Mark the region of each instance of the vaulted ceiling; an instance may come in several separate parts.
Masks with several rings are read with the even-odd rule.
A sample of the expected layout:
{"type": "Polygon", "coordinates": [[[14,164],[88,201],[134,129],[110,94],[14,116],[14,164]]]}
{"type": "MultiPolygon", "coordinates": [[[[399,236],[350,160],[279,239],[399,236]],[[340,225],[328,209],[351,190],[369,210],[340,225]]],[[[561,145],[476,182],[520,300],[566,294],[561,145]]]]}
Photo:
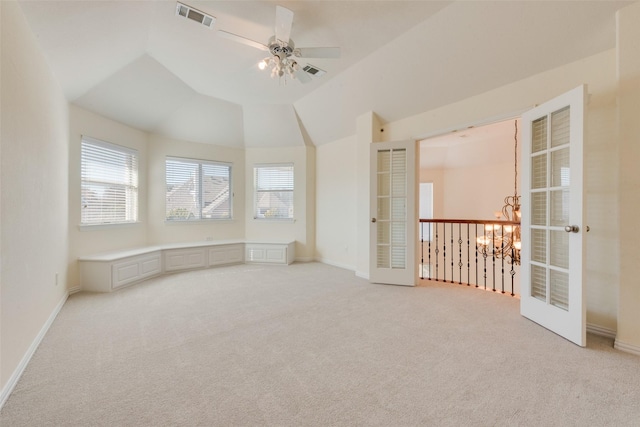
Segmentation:
{"type": "Polygon", "coordinates": [[[629,2],[611,1],[328,1],[182,1],[217,18],[212,30],[175,15],[176,1],[21,1],[21,7],[69,101],[82,107],[137,128],[178,139],[237,147],[283,146],[326,143],[354,134],[356,116],[372,110],[385,122],[389,122],[456,101],[605,50],[615,47],[615,11],[629,2]],[[298,47],[339,46],[343,55],[338,59],[312,59],[308,62],[328,72],[305,85],[296,80],[279,81],[257,67],[265,52],[217,35],[221,29],[265,44],[274,33],[276,4],[294,11],[291,37],[298,47]]]}

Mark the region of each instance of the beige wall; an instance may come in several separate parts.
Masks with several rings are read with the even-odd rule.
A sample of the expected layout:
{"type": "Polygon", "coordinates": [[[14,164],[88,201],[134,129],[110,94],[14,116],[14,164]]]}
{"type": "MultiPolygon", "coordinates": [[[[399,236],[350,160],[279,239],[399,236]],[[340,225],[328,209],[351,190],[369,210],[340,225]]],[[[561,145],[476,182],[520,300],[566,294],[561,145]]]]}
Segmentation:
{"type": "Polygon", "coordinates": [[[308,198],[315,196],[315,178],[312,174],[315,167],[315,148],[303,146],[295,147],[265,148],[247,148],[245,152],[245,180],[247,189],[245,199],[245,218],[246,222],[245,231],[245,239],[250,240],[296,240],[296,259],[303,261],[311,261],[314,257],[314,251],[315,233],[312,229],[315,222],[315,211],[308,211],[309,204],[308,198]],[[267,220],[254,218],[253,168],[255,164],[268,164],[271,163],[294,163],[294,220],[267,220]]]}
{"type": "Polygon", "coordinates": [[[444,204],[445,206],[444,197],[444,169],[440,168],[436,169],[432,168],[422,168],[419,172],[419,179],[421,183],[433,183],[433,218],[445,218],[444,204]]]}
{"type": "Polygon", "coordinates": [[[317,220],[316,229],[316,258],[320,261],[352,270],[356,270],[356,231],[353,225],[356,221],[356,168],[356,154],[357,142],[354,136],[317,147],[317,180],[316,203],[317,220]]]}
{"type": "Polygon", "coordinates": [[[207,144],[189,142],[171,139],[155,135],[150,135],[148,150],[148,182],[155,184],[149,186],[147,202],[148,208],[147,222],[148,230],[148,244],[155,244],[179,242],[202,241],[209,239],[219,240],[238,239],[244,238],[245,177],[244,150],[207,144]],[[229,220],[209,220],[184,223],[165,223],[165,199],[166,195],[165,178],[165,161],[167,156],[181,157],[230,163],[232,167],[233,219],[229,220]]]}
{"type": "Polygon", "coordinates": [[[514,168],[513,163],[477,165],[465,168],[443,169],[442,180],[443,207],[442,205],[443,218],[456,219],[495,219],[494,212],[501,210],[505,197],[514,193],[513,182],[514,168]]]}
{"type": "Polygon", "coordinates": [[[370,153],[371,149],[370,144],[374,142],[378,142],[382,140],[381,131],[382,127],[379,119],[374,112],[367,112],[358,117],[356,121],[356,159],[355,163],[356,167],[356,221],[354,225],[356,232],[357,245],[356,252],[356,275],[365,278],[369,278],[370,258],[369,254],[371,222],[370,202],[370,153]]]}
{"type": "MultiPolygon", "coordinates": [[[[640,353],[640,252],[637,245],[640,240],[640,224],[637,213],[640,209],[640,169],[638,165],[640,154],[640,58],[637,41],[640,40],[640,4],[636,3],[618,12],[618,64],[620,99],[620,122],[619,179],[620,209],[618,213],[620,221],[620,290],[618,332],[616,340],[616,347],[640,353]]],[[[610,217],[614,220],[618,215],[610,217]]]]}
{"type": "Polygon", "coordinates": [[[58,307],[66,298],[68,234],[68,175],[69,155],[68,104],[17,4],[12,1],[1,1],[0,5],[1,15],[1,96],[2,126],[0,135],[2,159],[0,168],[2,185],[0,194],[1,218],[0,314],[0,389],[5,396],[7,384],[15,380],[16,371],[25,361],[25,357],[34,349],[32,345],[58,307]]]}
{"type": "Polygon", "coordinates": [[[148,137],[147,133],[106,118],[71,104],[69,126],[70,131],[69,140],[69,233],[70,240],[69,255],[69,286],[74,287],[81,286],[77,262],[78,257],[114,250],[143,246],[147,243],[147,205],[146,201],[147,187],[147,149],[148,137]],[[80,173],[81,139],[83,135],[137,150],[139,155],[139,194],[138,223],[129,225],[99,226],[80,226],[81,218],[81,190],[80,173]]]}

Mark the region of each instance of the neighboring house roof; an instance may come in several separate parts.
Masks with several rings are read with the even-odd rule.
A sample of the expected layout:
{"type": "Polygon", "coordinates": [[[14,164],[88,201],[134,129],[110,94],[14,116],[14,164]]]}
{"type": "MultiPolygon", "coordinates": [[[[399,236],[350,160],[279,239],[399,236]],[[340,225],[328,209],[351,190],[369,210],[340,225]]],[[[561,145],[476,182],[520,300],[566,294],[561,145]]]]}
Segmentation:
{"type": "Polygon", "coordinates": [[[283,217],[288,218],[292,216],[293,207],[291,201],[285,199],[290,199],[292,196],[292,192],[262,192],[257,194],[256,206],[259,216],[270,217],[283,217]]]}
{"type": "MultiPolygon", "coordinates": [[[[166,196],[166,211],[167,217],[176,217],[173,219],[200,218],[198,195],[198,187],[194,176],[188,180],[169,189],[166,196]]],[[[230,209],[229,184],[228,178],[205,176],[202,183],[202,187],[204,202],[204,207],[201,214],[205,218],[215,218],[226,217],[230,209]]]]}

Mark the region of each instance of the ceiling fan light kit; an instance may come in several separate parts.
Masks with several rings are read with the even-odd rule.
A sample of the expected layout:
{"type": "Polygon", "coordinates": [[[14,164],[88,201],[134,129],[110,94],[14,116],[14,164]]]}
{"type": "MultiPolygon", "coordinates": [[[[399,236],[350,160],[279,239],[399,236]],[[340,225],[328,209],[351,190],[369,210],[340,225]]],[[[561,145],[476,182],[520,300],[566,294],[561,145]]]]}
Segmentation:
{"type": "Polygon", "coordinates": [[[311,81],[310,75],[319,77],[326,72],[310,64],[301,67],[296,58],[340,58],[340,47],[316,47],[296,49],[293,41],[290,36],[293,20],[293,11],[280,6],[276,6],[276,17],[275,34],[271,37],[266,45],[244,37],[222,30],[217,31],[219,35],[261,50],[267,51],[272,55],[261,60],[257,65],[260,70],[270,69],[272,78],[284,79],[285,85],[287,77],[306,83],[311,81]]]}

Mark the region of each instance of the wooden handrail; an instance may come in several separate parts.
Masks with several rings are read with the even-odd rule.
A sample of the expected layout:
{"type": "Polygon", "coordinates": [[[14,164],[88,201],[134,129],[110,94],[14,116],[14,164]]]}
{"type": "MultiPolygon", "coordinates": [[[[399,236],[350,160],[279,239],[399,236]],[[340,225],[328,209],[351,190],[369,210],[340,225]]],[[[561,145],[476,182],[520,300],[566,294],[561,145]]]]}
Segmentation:
{"type": "Polygon", "coordinates": [[[493,220],[477,220],[455,219],[419,219],[419,222],[423,223],[443,223],[466,224],[486,224],[509,225],[522,225],[519,221],[493,220]]]}

